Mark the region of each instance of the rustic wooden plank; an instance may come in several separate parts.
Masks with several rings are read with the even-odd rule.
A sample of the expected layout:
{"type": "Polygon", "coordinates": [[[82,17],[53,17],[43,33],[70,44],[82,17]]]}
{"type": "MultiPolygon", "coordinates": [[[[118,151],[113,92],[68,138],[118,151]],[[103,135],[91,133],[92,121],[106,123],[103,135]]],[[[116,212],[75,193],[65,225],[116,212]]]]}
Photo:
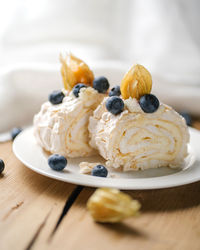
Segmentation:
{"type": "Polygon", "coordinates": [[[34,237],[38,238],[40,233],[44,230],[46,234],[46,238],[48,238],[57,222],[67,199],[76,186],[69,184],[57,181],[37,174],[23,166],[15,157],[12,152],[11,143],[0,144],[1,159],[2,157],[6,164],[4,174],[0,179],[0,188],[1,192],[0,199],[0,249],[24,249],[35,245],[31,245],[35,239],[34,237]]]}
{"type": "MultiPolygon", "coordinates": [[[[60,224],[61,226],[63,222],[68,215],[69,211],[73,210],[73,205],[66,215],[66,217],[64,216],[60,222],[59,226],[58,228],[57,227],[55,232],[54,228],[55,230],[55,225],[54,224],[52,228],[51,226],[51,233],[49,233],[49,229],[47,227],[42,231],[34,245],[32,249],[49,249],[52,243],[51,243],[54,236],[57,232],[58,229],[59,230],[60,224]]],[[[74,189],[75,193],[75,197],[73,192],[72,195],[73,195],[75,199],[77,194],[78,197],[78,195],[82,189],[79,188],[81,187],[76,187],[78,188],[74,189]]],[[[66,249],[65,246],[65,245],[58,244],[56,248],[57,249],[66,249]]],[[[66,202],[66,206],[68,204],[68,200],[70,203],[70,199],[69,198],[66,202]]],[[[78,223],[77,226],[78,228],[78,223]]]]}
{"type": "MultiPolygon", "coordinates": [[[[104,249],[114,250],[123,249],[152,249],[173,250],[177,249],[186,250],[191,249],[198,250],[200,246],[200,227],[199,223],[200,215],[200,198],[199,194],[200,188],[200,182],[193,184],[181,187],[162,190],[144,191],[133,191],[127,192],[142,202],[142,211],[140,216],[136,218],[131,218],[122,223],[116,224],[102,224],[93,222],[85,206],[86,202],[93,190],[88,188],[84,189],[70,211],[64,219],[53,238],[48,249],[58,249],[57,246],[65,246],[65,249],[93,249],[97,250],[104,249]]],[[[46,249],[46,245],[42,245],[42,249],[46,249]]]]}

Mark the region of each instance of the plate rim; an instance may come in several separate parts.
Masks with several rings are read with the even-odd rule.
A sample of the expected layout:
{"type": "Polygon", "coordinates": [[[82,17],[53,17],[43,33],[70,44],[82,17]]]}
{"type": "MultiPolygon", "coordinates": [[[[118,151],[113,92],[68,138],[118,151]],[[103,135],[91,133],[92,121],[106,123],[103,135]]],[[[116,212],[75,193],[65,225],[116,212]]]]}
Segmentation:
{"type": "MultiPolygon", "coordinates": [[[[24,135],[25,134],[33,132],[33,126],[27,128],[18,135],[14,141],[12,147],[14,153],[17,158],[28,168],[37,173],[56,180],[62,181],[73,184],[96,188],[99,187],[106,187],[117,188],[123,190],[144,190],[161,189],[175,187],[193,183],[200,180],[200,170],[199,171],[199,175],[195,176],[191,179],[190,175],[186,175],[188,178],[183,178],[181,182],[176,183],[173,179],[175,178],[175,180],[181,176],[184,177],[185,175],[186,172],[191,171],[192,166],[189,168],[178,172],[173,174],[162,176],[143,178],[137,178],[133,179],[129,178],[123,180],[126,180],[126,186],[124,182],[122,184],[118,183],[122,178],[107,178],[103,179],[100,177],[96,177],[88,175],[72,173],[68,173],[67,178],[65,174],[62,178],[62,172],[55,172],[49,168],[48,171],[45,171],[36,167],[35,167],[20,155],[17,148],[24,135]],[[142,186],[141,184],[145,179],[146,183],[151,182],[151,184],[142,186]],[[135,182],[131,186],[130,184],[131,180],[135,182]],[[171,181],[167,182],[166,179],[169,179],[169,175],[171,180],[171,181]],[[153,181],[155,180],[160,180],[159,182],[153,181]],[[161,180],[165,180],[164,184],[161,180]],[[107,183],[112,180],[109,184],[107,183]],[[95,182],[93,181],[95,177],[95,182]]],[[[200,132],[193,128],[189,128],[190,134],[197,133],[200,138],[200,132]]],[[[194,161],[193,164],[194,165],[197,161],[194,161]]],[[[191,140],[190,142],[189,146],[191,144],[191,140]]],[[[200,165],[199,168],[200,169],[200,165]]]]}

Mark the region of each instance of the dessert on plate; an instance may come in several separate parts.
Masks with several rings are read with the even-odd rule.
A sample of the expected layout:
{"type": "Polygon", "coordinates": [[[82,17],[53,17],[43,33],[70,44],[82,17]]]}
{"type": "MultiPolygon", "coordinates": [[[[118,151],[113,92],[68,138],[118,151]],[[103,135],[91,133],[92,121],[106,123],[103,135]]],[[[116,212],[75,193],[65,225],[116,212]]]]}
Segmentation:
{"type": "Polygon", "coordinates": [[[83,61],[71,54],[67,54],[66,58],[61,57],[62,66],[61,71],[65,88],[61,91],[55,91],[49,96],[49,100],[42,105],[40,112],[34,116],[34,133],[38,143],[45,150],[51,153],[57,153],[67,157],[79,157],[92,155],[96,152],[89,144],[89,137],[88,126],[89,118],[93,113],[93,112],[102,101],[109,86],[106,78],[94,78],[93,72],[90,69],[83,61]]]}
{"type": "MultiPolygon", "coordinates": [[[[189,141],[189,134],[187,126],[183,117],[178,114],[174,109],[167,105],[159,102],[155,95],[150,94],[152,86],[152,79],[150,73],[141,65],[134,65],[125,75],[122,80],[120,88],[121,92],[121,97],[119,91],[116,96],[106,97],[94,112],[89,121],[90,142],[90,146],[97,149],[102,157],[106,159],[106,165],[113,168],[124,171],[155,168],[166,166],[177,168],[182,166],[184,160],[187,155],[187,145],[189,141]]],[[[111,90],[115,92],[116,89],[111,90]]]]}
{"type": "MultiPolygon", "coordinates": [[[[174,168],[181,167],[188,153],[187,149],[187,145],[189,141],[189,134],[187,126],[183,117],[178,114],[173,108],[159,101],[155,95],[151,94],[152,84],[152,78],[148,70],[141,65],[133,65],[123,78],[120,86],[115,86],[107,93],[109,86],[108,80],[104,77],[99,77],[94,79],[94,74],[84,62],[71,54],[67,54],[66,58],[61,57],[61,72],[63,79],[64,89],[59,91],[55,91],[49,96],[49,100],[43,104],[39,113],[34,116],[34,131],[37,141],[43,149],[53,154],[58,154],[68,157],[80,157],[89,156],[98,152],[106,161],[106,166],[112,168],[123,171],[156,168],[166,166],[174,168]]],[[[83,173],[88,172],[95,171],[94,176],[98,171],[98,176],[107,176],[107,171],[103,165],[99,164],[94,167],[94,163],[81,162],[80,167],[83,173]]]]}

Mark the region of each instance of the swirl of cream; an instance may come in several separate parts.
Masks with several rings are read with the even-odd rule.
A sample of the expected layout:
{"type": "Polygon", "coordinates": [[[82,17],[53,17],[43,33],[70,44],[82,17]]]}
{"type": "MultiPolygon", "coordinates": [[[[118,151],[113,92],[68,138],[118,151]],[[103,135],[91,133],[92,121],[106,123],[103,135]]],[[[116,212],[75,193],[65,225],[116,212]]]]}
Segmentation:
{"type": "Polygon", "coordinates": [[[89,145],[89,137],[88,126],[89,118],[100,102],[101,102],[105,95],[99,93],[94,89],[90,87],[86,88],[82,88],[77,99],[72,92],[65,92],[66,95],[62,103],[57,105],[52,105],[49,101],[43,104],[39,113],[35,115],[34,120],[34,133],[38,143],[47,151],[51,153],[58,153],[63,155],[67,157],[78,157],[91,155],[94,153],[94,149],[89,145]]]}
{"type": "Polygon", "coordinates": [[[129,99],[125,100],[125,110],[120,114],[116,116],[107,111],[105,107],[106,97],[104,100],[95,111],[89,122],[90,139],[90,145],[99,150],[99,152],[107,161],[107,166],[109,167],[118,168],[124,171],[133,170],[155,168],[163,166],[167,166],[177,168],[181,166],[185,157],[187,156],[187,144],[189,140],[189,136],[188,129],[183,118],[175,111],[170,107],[161,103],[159,109],[153,113],[144,113],[136,99],[130,97],[129,99]]]}

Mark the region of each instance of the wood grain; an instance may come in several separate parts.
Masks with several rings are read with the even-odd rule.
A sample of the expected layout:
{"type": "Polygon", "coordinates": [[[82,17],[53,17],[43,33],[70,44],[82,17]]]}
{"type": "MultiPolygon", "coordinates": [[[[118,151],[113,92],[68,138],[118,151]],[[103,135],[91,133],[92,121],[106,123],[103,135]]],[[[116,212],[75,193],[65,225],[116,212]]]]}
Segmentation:
{"type": "MultiPolygon", "coordinates": [[[[127,192],[134,198],[140,200],[142,207],[141,215],[135,218],[128,219],[122,223],[114,224],[102,224],[93,222],[89,214],[86,209],[86,202],[95,189],[90,188],[78,188],[74,185],[61,182],[39,175],[28,169],[16,159],[12,152],[12,143],[8,143],[0,144],[0,156],[6,163],[4,174],[0,176],[0,250],[20,249],[33,250],[57,249],[82,250],[106,250],[133,249],[164,250],[199,250],[200,248],[200,182],[180,187],[161,190],[141,191],[131,191],[127,192]]],[[[200,128],[200,122],[196,121],[195,127],[200,128]]]]}
{"type": "MultiPolygon", "coordinates": [[[[85,208],[85,204],[93,190],[88,188],[84,189],[75,203],[73,209],[69,211],[68,217],[63,222],[53,238],[49,249],[54,249],[60,245],[64,245],[68,249],[109,249],[113,250],[124,249],[160,249],[164,250],[187,249],[199,249],[200,245],[200,228],[199,224],[200,212],[200,199],[199,195],[200,189],[200,183],[198,183],[177,188],[153,191],[132,191],[128,193],[142,202],[142,210],[141,215],[136,218],[127,219],[125,222],[113,225],[111,224],[106,225],[98,223],[94,223],[85,208]]],[[[41,249],[46,249],[44,244],[41,249]]]]}
{"type": "Polygon", "coordinates": [[[67,199],[76,186],[54,180],[48,178],[37,174],[23,166],[14,156],[11,149],[11,143],[7,143],[0,146],[0,151],[6,164],[6,168],[3,175],[0,180],[1,199],[0,208],[0,249],[23,249],[29,246],[29,245],[40,227],[44,224],[43,229],[48,237],[52,232],[59,218],[67,199]]]}

